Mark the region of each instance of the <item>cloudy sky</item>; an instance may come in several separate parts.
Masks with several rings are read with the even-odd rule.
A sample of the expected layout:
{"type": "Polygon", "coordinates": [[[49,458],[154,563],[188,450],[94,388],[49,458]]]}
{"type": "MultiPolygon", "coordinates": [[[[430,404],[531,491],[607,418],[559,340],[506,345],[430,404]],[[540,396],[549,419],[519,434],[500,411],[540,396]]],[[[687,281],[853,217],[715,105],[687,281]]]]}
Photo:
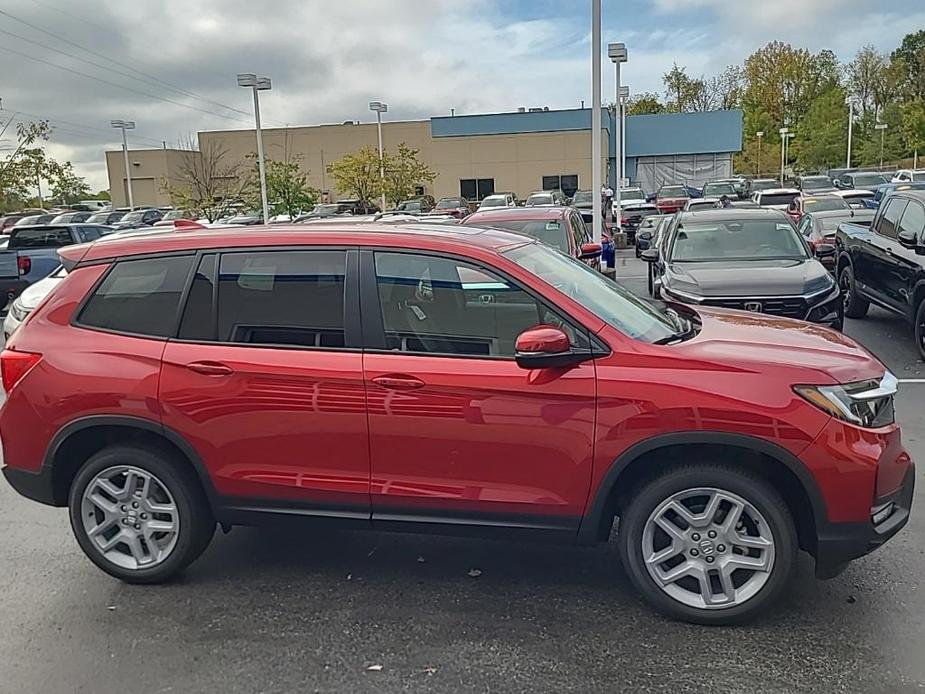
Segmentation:
{"type": "MultiPolygon", "coordinates": [[[[589,98],[590,0],[316,0],[3,0],[0,11],[0,128],[10,118],[49,118],[56,127],[49,150],[60,159],[70,159],[96,190],[106,185],[103,151],[120,145],[118,133],[107,126],[112,118],[134,119],[131,147],[171,145],[201,129],[246,127],[252,123],[250,93],[234,84],[236,72],[257,72],[273,78],[273,90],[261,96],[262,114],[267,125],[312,124],[368,119],[367,102],[374,98],[390,104],[390,118],[421,118],[438,114],[503,111],[522,106],[575,107],[589,98]]],[[[623,40],[631,52],[624,79],[634,91],[661,91],[661,75],[675,60],[693,75],[712,74],[775,38],[814,50],[829,48],[845,61],[865,42],[892,51],[904,34],[925,26],[925,3],[916,0],[603,0],[603,42],[623,40]]],[[[605,87],[612,84],[612,67],[605,65],[605,87]]]]}

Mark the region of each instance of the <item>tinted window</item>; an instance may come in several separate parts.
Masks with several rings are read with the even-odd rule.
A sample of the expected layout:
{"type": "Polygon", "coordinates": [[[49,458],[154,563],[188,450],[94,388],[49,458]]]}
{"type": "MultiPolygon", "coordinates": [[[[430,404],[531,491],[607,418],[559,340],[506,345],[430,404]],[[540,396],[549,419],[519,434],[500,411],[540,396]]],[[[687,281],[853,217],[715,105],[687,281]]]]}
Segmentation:
{"type": "Polygon", "coordinates": [[[570,250],[567,236],[570,232],[564,221],[556,219],[550,220],[496,220],[486,219],[482,223],[487,226],[518,232],[533,237],[547,245],[569,254],[570,250]]]}
{"type": "Polygon", "coordinates": [[[563,328],[576,346],[588,346],[587,336],[563,321],[522,289],[488,271],[456,260],[422,255],[391,253],[376,253],[377,280],[388,349],[417,353],[513,358],[516,337],[526,329],[541,324],[553,324],[563,328]]]}
{"type": "Polygon", "coordinates": [[[117,263],[102,282],[81,313],[79,322],[83,325],[122,332],[161,337],[172,336],[175,326],[181,295],[193,261],[193,256],[184,256],[122,261],[117,263]]]}
{"type": "Polygon", "coordinates": [[[57,247],[63,247],[75,243],[72,239],[70,229],[66,227],[39,227],[27,229],[13,229],[11,238],[8,247],[10,249],[57,247]]]}
{"type": "Polygon", "coordinates": [[[346,260],[346,251],[308,250],[224,254],[220,263],[218,299],[218,340],[225,342],[331,348],[344,347],[344,295],[346,260]]]}
{"type": "Polygon", "coordinates": [[[202,257],[192,283],[181,322],[178,335],[180,339],[197,340],[215,340],[215,328],[212,308],[213,307],[215,263],[216,255],[210,254],[202,257]]]}
{"type": "Polygon", "coordinates": [[[869,188],[877,186],[887,182],[883,176],[878,174],[853,174],[853,180],[854,186],[860,188],[869,188]]]}
{"type": "Polygon", "coordinates": [[[789,205],[800,193],[773,193],[771,194],[762,194],[760,197],[760,205],[789,205]]]}
{"type": "Polygon", "coordinates": [[[876,231],[887,237],[895,238],[897,234],[897,224],[906,206],[906,201],[901,199],[894,198],[888,200],[884,203],[884,208],[883,213],[876,231]]]}
{"type": "Polygon", "coordinates": [[[911,232],[916,234],[916,238],[921,239],[925,228],[925,209],[921,204],[910,201],[907,206],[903,215],[899,226],[900,230],[911,232]]]}
{"type": "Polygon", "coordinates": [[[804,210],[810,212],[849,209],[848,203],[842,198],[838,196],[827,196],[823,197],[816,197],[804,198],[803,202],[804,210]]]}
{"type": "Polygon", "coordinates": [[[573,236],[576,250],[580,252],[583,244],[591,242],[590,241],[589,235],[585,224],[580,215],[572,214],[570,218],[573,236]]]}
{"type": "Polygon", "coordinates": [[[85,226],[77,229],[77,234],[80,240],[84,242],[90,242],[99,239],[101,235],[99,228],[92,226],[85,226]]]}
{"type": "Polygon", "coordinates": [[[726,221],[692,223],[685,221],[678,225],[672,244],[670,256],[671,261],[747,260],[755,258],[783,258],[804,259],[806,255],[805,247],[788,221],[752,220],[746,221],[730,220],[726,221]]]}

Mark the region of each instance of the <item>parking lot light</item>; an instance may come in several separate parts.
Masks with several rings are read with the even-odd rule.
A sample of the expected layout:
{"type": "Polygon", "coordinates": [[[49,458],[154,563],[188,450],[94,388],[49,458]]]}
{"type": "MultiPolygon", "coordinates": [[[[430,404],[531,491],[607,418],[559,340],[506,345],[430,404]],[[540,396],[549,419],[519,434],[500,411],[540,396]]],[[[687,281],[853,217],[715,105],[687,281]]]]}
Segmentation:
{"type": "Polygon", "coordinates": [[[252,89],[253,93],[255,118],[255,130],[257,146],[257,152],[263,219],[263,224],[269,224],[269,214],[264,155],[260,117],[258,91],[271,90],[271,80],[267,77],[259,77],[253,73],[241,73],[236,76],[238,86],[252,89]]]}
{"type": "Polygon", "coordinates": [[[125,170],[128,204],[130,209],[134,209],[132,184],[127,144],[127,138],[126,131],[135,129],[135,125],[134,121],[128,121],[117,119],[111,121],[111,127],[121,130],[122,134],[124,166],[125,170]]]}
{"type": "MultiPolygon", "coordinates": [[[[625,160],[623,156],[623,145],[620,134],[617,138],[617,149],[615,163],[617,170],[615,190],[615,212],[614,226],[617,234],[622,234],[621,186],[623,177],[623,164],[625,160]]],[[[621,65],[628,61],[628,53],[624,43],[609,43],[608,48],[608,56],[615,65],[616,90],[615,91],[617,108],[620,110],[621,120],[623,108],[621,104],[621,65]]]]}
{"type": "Polygon", "coordinates": [[[845,98],[845,104],[849,107],[848,128],[847,145],[846,168],[851,169],[853,124],[855,108],[859,105],[859,99],[855,96],[852,95],[845,98]]]}
{"type": "Polygon", "coordinates": [[[626,167],[626,128],[626,109],[628,102],[630,93],[629,86],[623,84],[619,90],[620,127],[620,141],[621,163],[621,170],[625,177],[626,167]]]}
{"type": "Polygon", "coordinates": [[[880,150],[880,167],[882,170],[884,163],[884,143],[885,131],[888,127],[888,124],[884,123],[878,123],[874,126],[875,130],[879,130],[881,135],[880,150]]]}
{"type": "Polygon", "coordinates": [[[784,182],[786,149],[787,135],[790,131],[786,126],[778,130],[781,137],[781,157],[780,180],[780,185],[783,189],[784,182]]]}
{"type": "Polygon", "coordinates": [[[756,136],[758,141],[757,146],[756,178],[760,176],[761,162],[761,151],[762,139],[764,135],[764,131],[757,131],[756,136]]]}
{"type": "Polygon", "coordinates": [[[601,131],[601,58],[600,54],[601,46],[601,0],[592,0],[591,85],[591,162],[593,199],[592,212],[592,234],[594,243],[602,243],[602,202],[601,131]]]}
{"type": "Polygon", "coordinates": [[[388,112],[388,105],[382,102],[377,101],[369,102],[369,109],[377,114],[378,142],[380,179],[381,191],[381,211],[385,212],[386,205],[385,192],[384,161],[383,141],[382,130],[382,113],[388,112]]]}

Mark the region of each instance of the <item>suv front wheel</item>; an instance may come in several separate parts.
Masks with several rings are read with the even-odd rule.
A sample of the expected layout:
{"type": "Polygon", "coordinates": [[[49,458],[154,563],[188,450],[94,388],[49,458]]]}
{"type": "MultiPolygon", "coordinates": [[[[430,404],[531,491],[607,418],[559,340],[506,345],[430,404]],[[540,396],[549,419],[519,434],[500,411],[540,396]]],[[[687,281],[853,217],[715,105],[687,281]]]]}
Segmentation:
{"type": "Polygon", "coordinates": [[[69,506],[72,529],[83,551],[100,568],[115,577],[130,583],[157,583],[170,579],[198,557],[208,545],[214,533],[215,525],[207,500],[194,474],[166,451],[133,445],[113,445],[92,456],[79,471],[70,489],[69,506]]]}
{"type": "Polygon", "coordinates": [[[644,484],[632,494],[620,517],[618,537],[620,557],[634,584],[653,607],[674,618],[701,624],[733,624],[748,620],[776,599],[791,574],[797,546],[796,532],[787,504],[768,483],[734,468],[706,463],[674,468],[644,484]]]}

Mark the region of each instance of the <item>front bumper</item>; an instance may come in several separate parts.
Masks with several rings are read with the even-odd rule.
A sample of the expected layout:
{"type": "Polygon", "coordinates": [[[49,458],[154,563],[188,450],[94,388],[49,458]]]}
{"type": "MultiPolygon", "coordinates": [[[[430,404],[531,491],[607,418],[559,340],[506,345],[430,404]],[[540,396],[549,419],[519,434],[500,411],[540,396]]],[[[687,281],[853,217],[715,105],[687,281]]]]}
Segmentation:
{"type": "Polygon", "coordinates": [[[910,464],[900,488],[888,495],[878,498],[874,503],[872,509],[881,509],[889,504],[893,504],[891,513],[877,523],[872,521],[861,523],[828,523],[825,527],[817,529],[816,557],[816,577],[824,579],[836,577],[852,560],[866,555],[879,548],[899,532],[908,522],[913,498],[915,469],[914,465],[910,464]]]}
{"type": "Polygon", "coordinates": [[[842,295],[836,286],[827,296],[814,295],[809,297],[792,296],[782,297],[703,297],[672,289],[672,286],[661,286],[668,298],[683,303],[714,308],[723,308],[801,320],[831,327],[838,330],[842,329],[844,304],[842,295]]]}

